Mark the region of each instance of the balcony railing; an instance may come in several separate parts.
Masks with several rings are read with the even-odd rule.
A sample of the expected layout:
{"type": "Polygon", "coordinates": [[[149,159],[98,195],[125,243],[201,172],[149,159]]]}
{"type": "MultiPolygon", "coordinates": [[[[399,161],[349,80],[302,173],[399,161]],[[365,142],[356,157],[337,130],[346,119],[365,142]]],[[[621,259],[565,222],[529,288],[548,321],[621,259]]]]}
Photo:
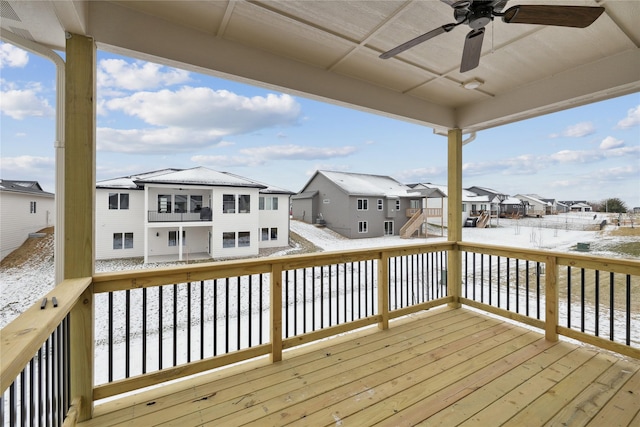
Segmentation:
{"type": "Polygon", "coordinates": [[[148,222],[190,222],[211,221],[211,211],[205,212],[176,212],[172,213],[153,211],[148,211],[148,222]]]}
{"type": "Polygon", "coordinates": [[[57,296],[58,307],[41,310],[36,305],[2,330],[2,422],[13,426],[22,420],[58,418],[69,409],[72,416],[91,407],[93,401],[268,354],[273,362],[281,360],[283,350],[370,325],[386,330],[390,319],[449,303],[467,305],[545,330],[548,340],[562,335],[640,359],[640,262],[464,243],[445,242],[434,244],[372,249],[182,266],[173,268],[98,274],[93,278],[63,281],[47,297],[57,296]],[[30,373],[46,363],[39,361],[38,354],[50,354],[48,340],[55,341],[55,353],[61,352],[53,374],[30,373]],[[83,359],[93,364],[94,382],[79,373],[83,359]],[[39,377],[48,389],[62,389],[43,395],[36,386],[39,377]],[[460,266],[453,266],[454,259],[461,259],[460,266]]]}

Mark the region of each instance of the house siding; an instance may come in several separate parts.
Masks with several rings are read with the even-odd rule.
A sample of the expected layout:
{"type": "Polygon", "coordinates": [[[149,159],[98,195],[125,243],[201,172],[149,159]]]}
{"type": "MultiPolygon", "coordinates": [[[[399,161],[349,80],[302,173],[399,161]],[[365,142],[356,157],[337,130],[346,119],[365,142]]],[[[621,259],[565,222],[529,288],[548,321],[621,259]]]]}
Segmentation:
{"type": "Polygon", "coordinates": [[[259,211],[259,223],[258,232],[259,248],[265,248],[284,247],[289,245],[289,217],[288,213],[290,204],[290,199],[289,195],[279,194],[260,194],[260,197],[271,198],[278,197],[278,210],[273,210],[265,209],[259,211]],[[262,240],[262,229],[266,227],[269,231],[269,240],[262,240]],[[277,238],[273,239],[270,233],[272,228],[277,229],[277,238]]]}
{"type": "Polygon", "coordinates": [[[44,228],[55,225],[55,200],[53,196],[47,196],[6,191],[0,191],[0,212],[1,216],[0,225],[0,259],[4,258],[13,251],[21,246],[26,240],[30,233],[36,232],[44,228]],[[30,214],[31,202],[36,201],[36,212],[30,214]]]}
{"type": "Polygon", "coordinates": [[[96,244],[95,253],[96,259],[103,259],[126,258],[142,257],[144,253],[144,191],[133,189],[110,189],[96,188],[96,211],[95,240],[96,244]],[[109,209],[109,193],[129,193],[129,209],[109,209]],[[113,249],[113,233],[133,233],[133,248],[113,249]]]}

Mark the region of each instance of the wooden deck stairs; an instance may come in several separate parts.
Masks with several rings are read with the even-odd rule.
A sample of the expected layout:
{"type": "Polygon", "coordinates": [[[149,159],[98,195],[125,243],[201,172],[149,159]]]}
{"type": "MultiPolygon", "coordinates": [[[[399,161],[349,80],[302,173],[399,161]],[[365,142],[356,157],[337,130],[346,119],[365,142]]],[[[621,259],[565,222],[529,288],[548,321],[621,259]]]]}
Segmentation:
{"type": "Polygon", "coordinates": [[[427,217],[425,209],[418,209],[408,221],[404,224],[399,233],[401,238],[410,238],[418,231],[426,221],[427,217]]]}

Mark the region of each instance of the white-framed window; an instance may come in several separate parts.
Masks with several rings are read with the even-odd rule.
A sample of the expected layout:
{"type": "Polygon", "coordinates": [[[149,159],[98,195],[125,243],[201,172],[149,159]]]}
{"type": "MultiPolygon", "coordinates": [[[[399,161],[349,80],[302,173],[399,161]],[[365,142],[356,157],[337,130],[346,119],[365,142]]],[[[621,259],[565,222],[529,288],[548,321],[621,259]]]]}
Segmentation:
{"type": "Polygon", "coordinates": [[[462,205],[462,212],[466,212],[467,210],[467,206],[464,202],[462,205]]]}
{"type": "Polygon", "coordinates": [[[368,199],[357,199],[357,210],[362,211],[364,211],[368,210],[368,199]]]}
{"type": "Polygon", "coordinates": [[[234,232],[223,232],[222,234],[222,238],[223,248],[234,248],[236,245],[236,233],[234,232]]]}
{"type": "Polygon", "coordinates": [[[278,197],[276,196],[260,196],[259,201],[259,210],[278,210],[278,197]]]}
{"type": "Polygon", "coordinates": [[[359,221],[358,224],[358,233],[368,233],[368,221],[359,221]]]}
{"type": "Polygon", "coordinates": [[[200,212],[203,206],[203,204],[202,195],[190,195],[189,198],[190,202],[189,207],[189,212],[194,213],[200,212]]]}
{"type": "Polygon", "coordinates": [[[393,235],[394,233],[394,221],[384,221],[384,234],[387,235],[393,235]]]}
{"type": "Polygon", "coordinates": [[[171,213],[172,211],[172,195],[158,195],[158,212],[161,213],[171,213]]]}
{"type": "Polygon", "coordinates": [[[187,212],[188,200],[188,195],[184,194],[177,194],[173,197],[175,198],[174,212],[177,213],[185,213],[187,212]]]}
{"type": "Polygon", "coordinates": [[[36,213],[36,201],[30,201],[30,213],[36,213]]]}
{"type": "Polygon", "coordinates": [[[260,237],[261,241],[277,240],[278,236],[278,228],[272,227],[274,228],[272,228],[265,227],[260,229],[260,237]]]}
{"type": "Polygon", "coordinates": [[[238,232],[238,247],[249,247],[251,242],[250,241],[250,233],[249,231],[246,231],[242,232],[238,232]]]}
{"type": "Polygon", "coordinates": [[[396,211],[399,212],[401,208],[401,203],[399,199],[398,198],[395,202],[396,207],[396,211]]]}
{"type": "Polygon", "coordinates": [[[133,248],[133,233],[113,233],[113,249],[117,250],[118,249],[129,249],[133,248]]]}
{"type": "Polygon", "coordinates": [[[241,213],[250,213],[250,195],[239,195],[238,198],[238,212],[241,213]]]}
{"type": "Polygon", "coordinates": [[[110,210],[116,210],[118,209],[125,210],[129,209],[129,193],[109,193],[108,201],[108,205],[110,210]]]}
{"type": "Polygon", "coordinates": [[[236,211],[236,196],[233,194],[223,194],[223,213],[235,213],[236,211]]]}
{"type": "Polygon", "coordinates": [[[378,211],[382,211],[383,209],[383,200],[381,199],[377,199],[377,209],[378,211]]]}
{"type": "Polygon", "coordinates": [[[177,246],[177,231],[169,231],[168,234],[168,246],[177,246]]]}
{"type": "Polygon", "coordinates": [[[487,206],[486,204],[482,204],[481,203],[480,208],[482,211],[486,211],[487,210],[487,206]]]}

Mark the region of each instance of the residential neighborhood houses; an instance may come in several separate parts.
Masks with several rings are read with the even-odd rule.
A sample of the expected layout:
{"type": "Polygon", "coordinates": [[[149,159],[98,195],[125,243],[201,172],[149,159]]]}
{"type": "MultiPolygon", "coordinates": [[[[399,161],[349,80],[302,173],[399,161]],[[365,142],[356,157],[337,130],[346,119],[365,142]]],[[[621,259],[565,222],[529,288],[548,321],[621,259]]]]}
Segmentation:
{"type": "MultiPolygon", "coordinates": [[[[96,186],[96,259],[143,258],[144,262],[187,261],[198,259],[221,259],[258,256],[260,249],[287,247],[289,243],[289,220],[293,219],[328,228],[348,238],[354,239],[395,235],[405,238],[432,234],[442,235],[447,223],[447,186],[428,183],[404,184],[388,176],[359,173],[328,171],[316,171],[299,193],[265,184],[227,172],[219,172],[203,167],[189,169],[165,169],[99,181],[96,186]]],[[[43,191],[38,182],[0,180],[0,205],[2,209],[2,258],[21,245],[30,234],[54,224],[55,203],[53,194],[43,191]]],[[[491,223],[492,218],[552,215],[565,212],[590,212],[592,208],[586,201],[559,201],[534,194],[519,194],[511,196],[489,188],[474,186],[462,190],[462,217],[464,226],[485,227],[491,223]]]]}
{"type": "Polygon", "coordinates": [[[202,167],[189,169],[168,169],[137,174],[98,182],[96,188],[96,259],[143,257],[145,263],[157,261],[181,261],[196,258],[226,258],[256,256],[261,248],[282,247],[289,245],[289,198],[294,193],[225,172],[218,172],[202,167]]]}
{"type": "Polygon", "coordinates": [[[38,181],[21,181],[0,179],[0,235],[0,260],[23,244],[30,234],[54,225],[55,219],[55,201],[54,194],[43,191],[38,181]]]}

